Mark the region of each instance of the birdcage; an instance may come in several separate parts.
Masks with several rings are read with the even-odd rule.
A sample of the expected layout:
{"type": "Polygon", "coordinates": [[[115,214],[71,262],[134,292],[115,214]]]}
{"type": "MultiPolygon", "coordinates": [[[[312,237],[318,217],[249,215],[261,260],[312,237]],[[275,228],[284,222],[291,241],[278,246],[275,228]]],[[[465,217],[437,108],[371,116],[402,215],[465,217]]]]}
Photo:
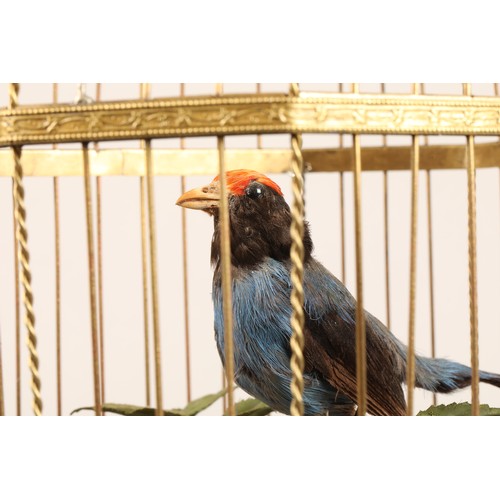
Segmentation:
{"type": "MultiPolygon", "coordinates": [[[[222,408],[215,406],[208,412],[235,414],[235,402],[247,396],[233,386],[233,365],[222,370],[213,339],[209,256],[211,225],[203,214],[187,214],[175,205],[176,198],[190,186],[232,169],[247,168],[265,172],[279,181],[292,206],[293,256],[292,414],[301,414],[302,327],[301,260],[304,211],[310,221],[317,254],[357,297],[356,368],[358,414],[366,414],[366,348],[363,308],[372,312],[409,346],[407,403],[409,415],[431,404],[430,398],[415,390],[415,352],[456,358],[472,367],[472,414],[479,414],[479,368],[498,373],[499,232],[500,100],[497,84],[257,84],[207,85],[3,84],[0,92],[5,108],[0,110],[0,276],[0,414],[68,414],[77,407],[90,406],[100,416],[106,403],[127,403],[159,414],[225,387],[222,408]]],[[[227,205],[221,206],[227,360],[232,358],[230,265],[227,205]]],[[[500,404],[499,393],[488,387],[481,389],[481,402],[500,404]]],[[[469,392],[439,396],[439,402],[469,399],[469,392]]]]}

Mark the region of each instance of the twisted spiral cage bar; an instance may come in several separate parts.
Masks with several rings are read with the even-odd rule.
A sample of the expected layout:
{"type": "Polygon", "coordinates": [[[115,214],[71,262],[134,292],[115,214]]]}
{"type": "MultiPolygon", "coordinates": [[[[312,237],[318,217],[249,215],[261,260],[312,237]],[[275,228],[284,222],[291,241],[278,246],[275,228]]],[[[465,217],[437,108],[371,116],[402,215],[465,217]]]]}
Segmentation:
{"type": "MultiPolygon", "coordinates": [[[[292,243],[290,253],[290,257],[292,265],[291,272],[291,281],[292,285],[291,298],[292,313],[291,320],[292,337],[290,342],[291,352],[291,358],[290,365],[292,373],[291,390],[292,398],[290,412],[292,416],[300,416],[304,414],[304,404],[303,400],[304,382],[303,378],[304,366],[304,312],[303,308],[304,298],[303,282],[304,268],[304,246],[303,242],[304,230],[304,183],[302,145],[302,139],[301,134],[293,134],[291,140],[293,154],[292,169],[292,189],[293,193],[292,216],[292,222],[290,230],[292,243]]],[[[290,94],[296,98],[299,94],[299,87],[296,83],[291,85],[290,94]]]]}
{"type": "MultiPolygon", "coordinates": [[[[32,405],[35,416],[41,416],[43,407],[41,392],[41,381],[39,371],[39,360],[37,348],[37,338],[35,328],[35,316],[33,304],[33,293],[31,284],[32,280],[30,265],[30,256],[28,246],[28,235],[26,223],[26,212],[24,200],[23,170],[21,160],[22,149],[19,145],[12,148],[14,163],[13,192],[16,227],[16,237],[18,257],[20,264],[21,279],[23,287],[23,301],[25,309],[25,324],[27,331],[27,344],[29,352],[29,358],[28,362],[31,375],[31,388],[33,400],[32,405]]],[[[14,83],[9,86],[9,105],[12,110],[19,105],[19,84],[14,83]]]]}

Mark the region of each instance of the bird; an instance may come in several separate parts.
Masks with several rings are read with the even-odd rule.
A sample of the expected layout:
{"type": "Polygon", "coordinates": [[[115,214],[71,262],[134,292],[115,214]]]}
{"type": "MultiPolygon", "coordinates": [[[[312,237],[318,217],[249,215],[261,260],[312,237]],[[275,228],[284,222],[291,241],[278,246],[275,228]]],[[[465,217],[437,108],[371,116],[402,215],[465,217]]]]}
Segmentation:
{"type": "MultiPolygon", "coordinates": [[[[290,301],[291,289],[290,232],[291,212],[280,188],[272,179],[257,171],[242,169],[228,171],[226,175],[230,229],[234,362],[235,383],[246,392],[282,414],[290,414],[292,372],[290,367],[291,307],[290,301]]],[[[356,353],[356,300],[343,283],[339,280],[315,258],[309,223],[305,221],[303,241],[304,247],[304,374],[303,402],[305,415],[353,416],[357,413],[356,353]]],[[[406,382],[408,351],[406,346],[377,318],[365,310],[367,384],[366,405],[368,414],[379,416],[406,416],[407,408],[403,387],[406,382]]],[[[218,175],[208,185],[188,191],[181,195],[176,204],[183,208],[201,210],[213,217],[214,229],[211,245],[211,263],[214,269],[212,288],[215,340],[221,360],[225,366],[224,329],[221,280],[220,223],[221,184],[218,175]]],[[[434,393],[448,393],[471,385],[472,368],[451,360],[415,355],[415,386],[434,393]]],[[[500,388],[500,375],[480,370],[480,380],[500,388]]]]}

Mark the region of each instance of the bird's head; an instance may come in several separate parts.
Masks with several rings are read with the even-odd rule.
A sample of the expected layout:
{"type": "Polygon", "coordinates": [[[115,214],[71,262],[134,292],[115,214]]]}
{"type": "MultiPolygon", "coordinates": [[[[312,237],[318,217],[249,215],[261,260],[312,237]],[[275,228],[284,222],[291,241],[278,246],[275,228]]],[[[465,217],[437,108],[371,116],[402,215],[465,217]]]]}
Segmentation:
{"type": "MultiPolygon", "coordinates": [[[[231,170],[226,175],[231,234],[232,261],[234,265],[246,267],[252,266],[269,257],[279,260],[288,260],[290,251],[290,229],[291,217],[289,207],[279,186],[272,180],[260,172],[249,170],[231,170]]],[[[202,210],[214,217],[214,236],[212,244],[212,261],[217,264],[219,255],[219,211],[221,198],[220,181],[217,175],[210,184],[184,193],[177,201],[177,205],[186,208],[202,210]]],[[[308,230],[306,226],[304,241],[306,248],[306,256],[310,254],[312,246],[308,230]]]]}
{"type": "MultiPolygon", "coordinates": [[[[281,189],[277,184],[266,176],[256,171],[250,170],[231,170],[226,175],[229,200],[233,200],[236,198],[241,200],[246,199],[248,205],[262,205],[265,198],[283,196],[281,189]]],[[[202,210],[214,216],[218,213],[220,202],[220,183],[219,176],[216,176],[211,183],[205,186],[191,190],[183,194],[177,201],[177,205],[186,208],[202,210]]]]}

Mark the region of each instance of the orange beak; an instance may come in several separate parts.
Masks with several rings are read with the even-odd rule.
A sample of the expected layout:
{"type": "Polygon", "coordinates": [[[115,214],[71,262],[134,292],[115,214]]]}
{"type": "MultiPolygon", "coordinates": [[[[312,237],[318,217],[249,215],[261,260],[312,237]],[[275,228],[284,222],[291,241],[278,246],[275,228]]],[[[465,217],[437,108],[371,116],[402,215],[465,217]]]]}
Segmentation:
{"type": "Polygon", "coordinates": [[[208,185],[200,188],[193,189],[185,193],[177,200],[176,205],[185,208],[200,210],[211,211],[220,207],[220,187],[218,181],[215,181],[208,185]]]}

